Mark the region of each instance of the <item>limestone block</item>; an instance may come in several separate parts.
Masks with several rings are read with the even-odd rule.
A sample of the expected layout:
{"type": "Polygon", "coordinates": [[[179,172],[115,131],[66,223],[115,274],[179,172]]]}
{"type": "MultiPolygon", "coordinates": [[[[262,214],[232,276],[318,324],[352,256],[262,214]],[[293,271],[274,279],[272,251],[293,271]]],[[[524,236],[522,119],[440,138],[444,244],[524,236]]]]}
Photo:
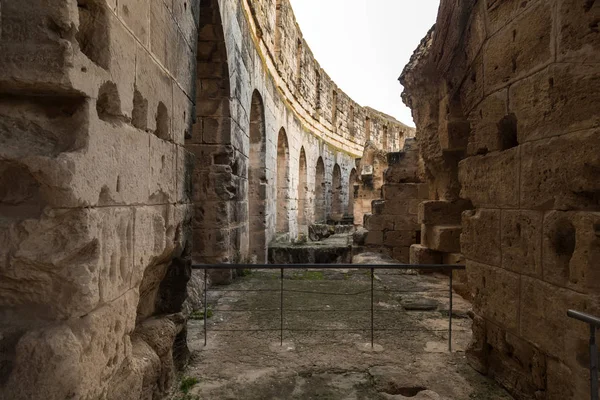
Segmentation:
{"type": "Polygon", "coordinates": [[[509,97],[510,107],[509,112],[514,113],[517,119],[518,142],[523,143],[542,138],[546,138],[578,130],[598,127],[600,123],[600,118],[597,114],[595,105],[600,101],[600,81],[597,77],[597,64],[556,64],[516,83],[510,88],[509,97]]]}
{"type": "Polygon", "coordinates": [[[228,254],[230,242],[229,233],[228,229],[195,229],[193,235],[193,261],[199,263],[208,262],[210,261],[202,261],[210,258],[218,258],[228,254]]]}
{"type": "Polygon", "coordinates": [[[582,293],[597,293],[600,289],[600,272],[597,265],[600,254],[600,212],[559,212],[555,211],[545,214],[543,228],[543,240],[541,244],[543,257],[543,277],[545,281],[561,287],[566,287],[582,293]]]}
{"type": "Polygon", "coordinates": [[[488,265],[501,266],[501,241],[500,210],[482,209],[478,209],[474,211],[467,211],[463,213],[461,240],[461,249],[466,259],[478,261],[488,265]]]}
{"type": "Polygon", "coordinates": [[[458,200],[453,202],[440,200],[432,200],[419,203],[418,216],[418,222],[427,225],[449,225],[460,224],[462,212],[470,208],[471,206],[468,201],[458,200]]]}
{"type": "Polygon", "coordinates": [[[442,264],[442,254],[438,252],[432,250],[422,245],[418,244],[414,244],[410,246],[410,264],[442,264]]]}
{"type": "Polygon", "coordinates": [[[393,221],[391,221],[387,216],[381,215],[377,215],[365,214],[365,218],[364,225],[367,230],[378,231],[389,231],[394,229],[393,221]]]}
{"type": "Polygon", "coordinates": [[[576,209],[587,209],[594,210],[598,208],[598,195],[600,191],[600,182],[597,171],[600,166],[600,157],[597,150],[600,145],[600,129],[577,132],[548,140],[531,143],[522,146],[521,187],[521,207],[535,209],[557,209],[561,210],[576,209]]]}
{"type": "Polygon", "coordinates": [[[554,49],[552,37],[552,8],[545,2],[539,2],[523,12],[509,24],[500,29],[497,34],[489,38],[484,47],[483,57],[485,81],[485,92],[490,93],[504,87],[507,83],[552,61],[554,54],[554,49]]]}
{"type": "Polygon", "coordinates": [[[480,156],[468,157],[459,163],[459,180],[462,186],[460,197],[471,201],[476,207],[497,206],[505,208],[516,208],[519,204],[519,166],[520,158],[519,147],[501,152],[480,156]]]}
{"type": "Polygon", "coordinates": [[[537,0],[492,0],[488,2],[489,33],[487,34],[490,36],[494,34],[499,30],[509,24],[513,20],[537,2],[537,0]]]}
{"type": "MultiPolygon", "coordinates": [[[[150,27],[150,44],[149,48],[163,66],[165,68],[170,69],[171,65],[169,62],[169,58],[174,50],[177,46],[178,36],[177,27],[171,13],[163,0],[150,0],[148,1],[143,1],[145,9],[149,9],[150,27]]],[[[136,2],[141,0],[132,0],[136,2]]]]}
{"type": "MultiPolygon", "coordinates": [[[[498,125],[508,113],[507,107],[508,95],[508,90],[506,89],[487,95],[483,100],[469,115],[469,120],[472,126],[471,133],[468,138],[467,153],[469,155],[483,154],[499,150],[503,150],[501,133],[498,125]]],[[[516,127],[515,129],[515,137],[516,135],[516,127]]]]}
{"type": "Polygon", "coordinates": [[[192,199],[192,177],[194,169],[194,156],[182,146],[176,146],[177,156],[176,185],[176,201],[180,203],[189,203],[192,199]]]}
{"type": "Polygon", "coordinates": [[[121,0],[118,4],[118,9],[117,13],[119,17],[132,31],[136,37],[143,45],[147,47],[149,43],[149,28],[155,29],[155,21],[150,21],[150,5],[151,1],[143,0],[121,0]]]}
{"type": "Polygon", "coordinates": [[[600,5],[596,2],[587,3],[583,6],[574,0],[561,0],[559,3],[559,16],[561,23],[559,30],[558,41],[558,57],[559,61],[568,62],[600,62],[600,41],[597,37],[597,18],[600,13],[600,5]]]}
{"type": "Polygon", "coordinates": [[[415,183],[406,183],[404,184],[392,184],[394,185],[385,184],[382,188],[383,198],[387,200],[399,201],[415,199],[422,198],[421,194],[423,194],[423,188],[427,184],[415,183]]]}
{"type": "Polygon", "coordinates": [[[117,18],[111,15],[110,22],[110,67],[109,69],[111,81],[118,87],[118,97],[120,104],[120,113],[128,119],[132,118],[133,107],[136,61],[135,56],[136,40],[117,18]]]}
{"type": "Polygon", "coordinates": [[[369,231],[366,238],[365,243],[368,246],[378,246],[383,245],[384,241],[384,236],[383,232],[379,231],[369,231]]]}
{"type": "Polygon", "coordinates": [[[408,247],[411,245],[416,243],[416,232],[411,230],[405,231],[390,231],[384,233],[384,245],[391,247],[405,246],[408,247]]]}
{"type": "Polygon", "coordinates": [[[460,253],[447,253],[443,255],[443,263],[445,264],[458,265],[465,265],[465,257],[460,253]]]}
{"type": "Polygon", "coordinates": [[[546,370],[547,358],[543,353],[528,342],[516,336],[493,324],[487,324],[486,340],[489,347],[488,368],[488,374],[500,383],[511,393],[534,393],[545,390],[546,382],[546,370]]]}
{"type": "Polygon", "coordinates": [[[172,122],[173,141],[177,144],[183,145],[186,141],[184,140],[191,138],[193,134],[194,125],[193,120],[194,104],[186,92],[180,89],[179,85],[173,82],[173,109],[171,122],[172,122]]]}
{"type": "Polygon", "coordinates": [[[399,215],[403,216],[409,214],[410,200],[408,199],[395,199],[391,200],[386,200],[383,205],[382,215],[390,216],[392,215],[396,216],[399,215]]]}
{"type": "Polygon", "coordinates": [[[173,15],[178,26],[185,40],[190,48],[193,48],[197,40],[198,35],[197,31],[199,11],[198,9],[200,1],[177,0],[173,0],[172,9],[173,15]]]}
{"type": "Polygon", "coordinates": [[[397,261],[401,263],[409,263],[410,261],[410,247],[408,246],[402,246],[398,247],[394,247],[392,251],[392,258],[397,261]]]}
{"type": "MultiPolygon", "coordinates": [[[[546,392],[549,399],[585,399],[590,396],[589,379],[589,371],[586,366],[576,365],[567,365],[559,360],[548,358],[547,363],[547,383],[546,392]]],[[[586,353],[582,347],[581,354],[586,353]]]]}
{"type": "Polygon", "coordinates": [[[480,103],[484,96],[484,62],[483,53],[479,53],[469,68],[463,73],[453,73],[454,80],[453,84],[460,87],[458,93],[462,110],[459,116],[467,115],[480,103]]]}
{"type": "MultiPolygon", "coordinates": [[[[0,82],[16,89],[33,88],[47,85],[56,87],[59,92],[70,87],[68,75],[73,60],[74,44],[69,40],[72,36],[72,26],[78,25],[73,3],[65,2],[35,0],[24,4],[17,2],[2,2],[2,37],[0,41],[0,82]],[[52,21],[52,26],[45,22],[52,21]]],[[[101,29],[105,31],[105,18],[98,18],[97,24],[102,25],[101,29]]]]}
{"type": "Polygon", "coordinates": [[[167,42],[167,59],[166,63],[167,67],[180,85],[191,90],[192,86],[196,84],[196,78],[195,73],[196,65],[192,48],[176,27],[173,27],[174,33],[173,43],[167,42]]]}
{"type": "Polygon", "coordinates": [[[459,120],[455,121],[451,120],[444,120],[440,122],[438,130],[438,136],[441,148],[444,151],[454,151],[466,149],[471,129],[470,123],[465,120],[459,120]]]}
{"type": "Polygon", "coordinates": [[[460,225],[438,225],[426,227],[422,242],[426,246],[436,251],[448,253],[456,252],[460,252],[460,238],[462,229],[460,225]]]}
{"type": "Polygon", "coordinates": [[[419,231],[420,229],[420,224],[417,223],[417,215],[396,215],[394,216],[386,216],[388,220],[388,223],[391,222],[393,223],[393,230],[398,231],[408,230],[419,231]]]}
{"type": "Polygon", "coordinates": [[[502,267],[515,272],[532,276],[541,277],[542,271],[542,224],[543,216],[542,212],[522,210],[502,210],[501,219],[502,267]]]}
{"type": "Polygon", "coordinates": [[[589,329],[586,324],[578,323],[567,316],[566,310],[574,309],[597,316],[600,312],[600,304],[596,295],[596,298],[558,287],[534,278],[522,276],[521,281],[521,304],[520,308],[521,320],[520,335],[526,340],[530,341],[544,352],[562,360],[568,360],[577,355],[586,353],[589,334],[589,329]],[[552,331],[552,335],[547,334],[552,331]]]}
{"type": "Polygon", "coordinates": [[[11,288],[6,287],[1,291],[5,306],[17,310],[26,307],[32,317],[37,313],[30,311],[37,308],[44,318],[78,316],[86,314],[96,307],[101,300],[109,301],[121,295],[130,288],[132,269],[131,263],[133,252],[133,211],[128,208],[104,208],[102,209],[76,209],[68,211],[55,211],[46,213],[41,220],[30,220],[21,224],[20,229],[27,233],[27,237],[10,236],[9,239],[14,251],[3,271],[4,281],[27,282],[25,286],[11,288]]]}
{"type": "Polygon", "coordinates": [[[0,390],[1,397],[19,400],[32,400],[54,398],[67,398],[74,394],[81,398],[99,398],[108,385],[110,377],[114,376],[123,362],[131,356],[131,346],[128,334],[133,331],[135,320],[135,305],[137,301],[137,292],[129,291],[120,298],[111,303],[101,307],[80,318],[50,327],[28,331],[19,338],[17,343],[11,372],[5,384],[0,390]],[[103,376],[107,378],[99,382],[98,376],[103,376]],[[23,382],[30,383],[23,386],[23,382]]]}
{"type": "Polygon", "coordinates": [[[520,286],[520,275],[514,273],[506,270],[489,265],[483,264],[468,260],[467,263],[467,271],[469,282],[469,286],[472,290],[473,306],[476,313],[493,322],[497,325],[512,332],[518,332],[519,326],[519,305],[526,303],[521,297],[520,286]]]}
{"type": "MultiPolygon", "coordinates": [[[[138,45],[136,51],[136,89],[141,97],[147,102],[147,112],[139,118],[145,122],[143,125],[147,130],[156,131],[157,127],[158,107],[161,102],[167,109],[167,117],[169,121],[172,113],[173,96],[172,83],[171,79],[163,68],[159,66],[155,60],[146,49],[138,45]]],[[[167,124],[170,128],[170,122],[167,124]]],[[[168,136],[170,137],[170,131],[168,136]]]]}
{"type": "Polygon", "coordinates": [[[150,141],[150,173],[152,178],[149,181],[149,204],[157,204],[174,203],[176,200],[176,179],[175,175],[177,170],[177,146],[173,144],[160,139],[153,135],[149,135],[150,141]]]}

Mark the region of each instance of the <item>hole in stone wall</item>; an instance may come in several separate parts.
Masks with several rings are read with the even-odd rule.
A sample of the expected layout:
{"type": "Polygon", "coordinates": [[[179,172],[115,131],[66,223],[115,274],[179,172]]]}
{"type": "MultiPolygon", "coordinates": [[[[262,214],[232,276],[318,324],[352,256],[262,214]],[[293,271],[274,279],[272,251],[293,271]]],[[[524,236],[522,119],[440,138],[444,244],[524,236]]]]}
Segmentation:
{"type": "Polygon", "coordinates": [[[121,108],[121,104],[117,87],[114,83],[109,81],[103,84],[99,90],[96,106],[97,113],[99,118],[104,121],[113,120],[122,116],[121,108]]]}
{"type": "Polygon", "coordinates": [[[109,24],[107,11],[104,5],[104,1],[92,0],[78,0],[77,2],[79,17],[79,27],[76,35],[76,39],[82,52],[93,62],[104,69],[108,69],[110,64],[110,50],[108,46],[109,24]]]}
{"type": "Polygon", "coordinates": [[[585,0],[584,9],[584,10],[586,13],[590,11],[596,0],[585,0]]]}
{"type": "Polygon", "coordinates": [[[498,134],[499,146],[501,150],[506,150],[515,147],[519,145],[518,141],[517,122],[516,114],[512,113],[507,115],[500,120],[497,125],[498,129],[498,134]]]}
{"type": "Polygon", "coordinates": [[[132,124],[137,128],[141,130],[147,130],[148,112],[148,102],[136,88],[134,95],[132,116],[132,124]]]}
{"type": "Polygon", "coordinates": [[[575,228],[570,220],[563,218],[556,221],[552,230],[549,234],[552,247],[559,261],[563,266],[563,276],[568,279],[569,276],[569,264],[575,250],[576,242],[576,232],[575,228]]]}
{"type": "Polygon", "coordinates": [[[163,102],[159,102],[157,109],[156,120],[156,126],[155,135],[160,138],[164,140],[169,140],[169,121],[168,110],[163,102]]]}

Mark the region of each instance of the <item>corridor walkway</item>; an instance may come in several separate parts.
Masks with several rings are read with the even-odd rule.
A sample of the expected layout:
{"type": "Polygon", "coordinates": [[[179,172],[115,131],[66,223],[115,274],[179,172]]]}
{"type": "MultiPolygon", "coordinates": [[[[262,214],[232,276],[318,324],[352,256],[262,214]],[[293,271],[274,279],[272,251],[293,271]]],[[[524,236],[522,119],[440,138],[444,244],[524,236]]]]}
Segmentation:
{"type": "Polygon", "coordinates": [[[375,270],[374,291],[374,347],[370,341],[371,280],[369,270],[339,270],[285,270],[284,286],[283,347],[280,343],[280,271],[256,270],[231,285],[212,288],[208,296],[208,342],[205,348],[202,314],[189,322],[188,338],[193,355],[189,367],[183,376],[185,393],[178,387],[173,399],[396,399],[482,399],[490,400],[511,399],[494,382],[478,374],[467,365],[464,351],[470,339],[469,305],[458,296],[454,295],[453,353],[447,353],[448,305],[448,278],[441,275],[422,275],[406,272],[375,270]]]}

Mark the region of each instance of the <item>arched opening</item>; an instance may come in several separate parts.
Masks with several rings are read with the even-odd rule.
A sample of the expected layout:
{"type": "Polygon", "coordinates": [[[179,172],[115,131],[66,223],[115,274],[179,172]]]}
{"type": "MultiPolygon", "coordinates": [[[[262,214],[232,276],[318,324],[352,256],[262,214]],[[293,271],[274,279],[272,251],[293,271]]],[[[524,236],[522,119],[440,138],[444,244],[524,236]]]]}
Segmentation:
{"type": "Polygon", "coordinates": [[[300,153],[299,164],[298,198],[298,224],[299,234],[306,235],[308,234],[308,215],[307,202],[308,193],[307,174],[307,164],[305,151],[302,146],[300,153]]]}
{"type": "Polygon", "coordinates": [[[289,172],[289,148],[287,136],[284,128],[282,128],[279,133],[278,137],[277,154],[277,223],[276,225],[278,234],[287,233],[289,232],[289,204],[290,200],[289,191],[290,185],[289,172]]]}
{"type": "Polygon", "coordinates": [[[355,168],[353,168],[350,174],[348,188],[349,194],[348,192],[348,196],[347,217],[354,219],[354,203],[356,195],[356,192],[358,188],[357,183],[358,175],[357,177],[357,172],[355,168]]]}
{"type": "Polygon", "coordinates": [[[344,205],[342,199],[342,190],[341,169],[339,165],[335,163],[333,170],[332,187],[331,214],[330,219],[334,221],[341,221],[343,217],[344,213],[344,205]]]}
{"type": "Polygon", "coordinates": [[[258,91],[254,91],[250,111],[250,143],[248,173],[248,205],[249,227],[249,255],[252,260],[261,263],[265,263],[267,259],[266,218],[266,209],[267,189],[268,185],[266,173],[266,142],[264,108],[262,97],[258,91]]]}
{"type": "MultiPolygon", "coordinates": [[[[218,0],[204,0],[199,3],[201,19],[199,28],[196,77],[195,122],[191,131],[186,135],[185,146],[194,159],[194,168],[190,178],[192,187],[191,193],[194,210],[192,258],[197,263],[226,263],[232,261],[240,253],[246,253],[243,244],[247,244],[246,227],[237,221],[236,213],[232,212],[242,206],[241,196],[222,190],[223,182],[235,182],[244,178],[245,173],[236,162],[235,154],[231,147],[230,89],[228,59],[218,0]]],[[[231,279],[231,271],[210,271],[213,283],[226,282],[231,279]]],[[[231,186],[234,191],[240,188],[231,186]]]]}
{"type": "Polygon", "coordinates": [[[325,187],[325,168],[324,163],[322,157],[319,157],[316,165],[315,184],[315,193],[314,210],[315,222],[320,223],[324,222],[326,218],[326,210],[325,187]]]}

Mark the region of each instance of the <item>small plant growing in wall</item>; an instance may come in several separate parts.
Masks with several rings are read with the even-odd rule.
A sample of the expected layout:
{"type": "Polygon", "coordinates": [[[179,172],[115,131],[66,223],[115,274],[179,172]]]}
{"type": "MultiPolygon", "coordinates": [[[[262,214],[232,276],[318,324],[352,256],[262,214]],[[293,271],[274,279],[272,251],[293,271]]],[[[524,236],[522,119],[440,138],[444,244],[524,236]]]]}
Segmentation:
{"type": "MultiPolygon", "coordinates": [[[[204,310],[197,310],[193,312],[192,312],[189,318],[193,320],[204,320],[204,310]]],[[[212,317],[215,314],[210,306],[207,309],[206,315],[207,319],[212,317]]]]}

